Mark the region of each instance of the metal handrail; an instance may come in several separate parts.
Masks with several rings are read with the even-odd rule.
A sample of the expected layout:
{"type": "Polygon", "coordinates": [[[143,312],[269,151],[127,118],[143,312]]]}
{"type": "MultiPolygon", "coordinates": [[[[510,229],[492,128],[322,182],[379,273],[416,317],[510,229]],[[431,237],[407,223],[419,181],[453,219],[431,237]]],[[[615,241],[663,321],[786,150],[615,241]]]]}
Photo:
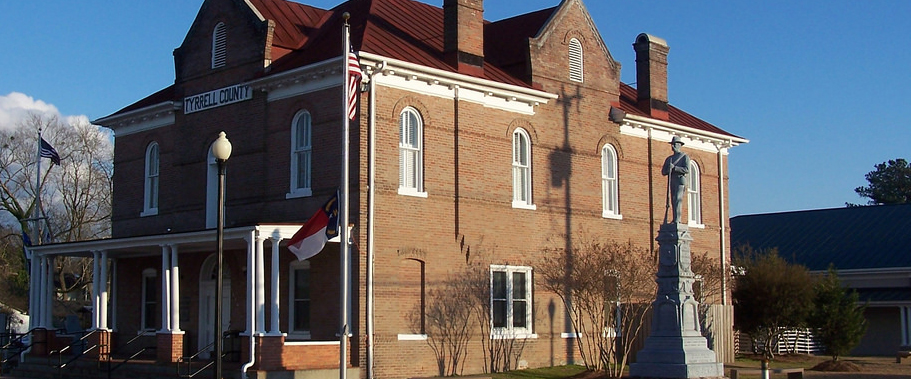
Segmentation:
{"type": "MultiPolygon", "coordinates": [[[[133,359],[141,355],[145,352],[149,350],[157,349],[157,346],[145,346],[135,353],[129,356],[125,359],[117,364],[118,365],[112,367],[112,354],[108,354],[106,362],[107,365],[106,370],[108,378],[111,378],[111,373],[124,365],[133,359]]],[[[122,348],[124,350],[142,337],[145,337],[154,334],[154,332],[146,330],[141,332],[136,336],[129,340],[122,348]]]]}
{"type": "Polygon", "coordinates": [[[39,329],[46,330],[44,327],[35,327],[22,334],[14,333],[4,333],[11,336],[16,335],[16,337],[7,342],[4,346],[0,347],[0,351],[8,352],[13,349],[16,353],[0,358],[0,376],[2,376],[7,364],[14,358],[19,356],[24,351],[37,344],[46,344],[47,341],[34,342],[34,331],[39,329]],[[27,336],[31,336],[28,344],[24,344],[22,341],[27,336]]]}
{"type": "MultiPolygon", "coordinates": [[[[176,366],[178,377],[187,378],[192,378],[213,365],[214,365],[215,360],[213,360],[204,365],[194,372],[190,373],[192,369],[191,363],[201,354],[214,346],[215,342],[213,342],[207,345],[192,355],[187,357],[181,357],[178,361],[176,366]],[[186,374],[181,373],[181,363],[186,363],[186,374]]],[[[225,331],[222,336],[222,340],[235,337],[238,333],[234,331],[225,331]]],[[[223,351],[221,357],[223,359],[226,355],[236,353],[235,351],[223,351]]]]}
{"type": "Polygon", "coordinates": [[[80,358],[90,351],[108,346],[105,344],[98,344],[86,347],[80,352],[76,354],[64,364],[63,359],[63,353],[67,352],[74,346],[84,344],[86,339],[95,334],[100,332],[100,330],[92,330],[81,337],[73,341],[62,349],[57,350],[53,350],[48,353],[48,358],[49,366],[53,355],[57,355],[58,359],[58,364],[52,366],[58,369],[58,374],[62,375],[62,369],[80,358]]]}
{"type": "Polygon", "coordinates": [[[177,372],[178,377],[188,378],[192,378],[196,375],[208,368],[214,364],[214,360],[208,363],[196,371],[191,374],[190,372],[192,369],[191,364],[199,355],[213,347],[215,344],[214,340],[213,342],[207,345],[192,355],[187,357],[183,357],[179,358],[176,366],[177,372]],[[186,363],[186,370],[187,374],[181,374],[181,363],[186,363]]]}

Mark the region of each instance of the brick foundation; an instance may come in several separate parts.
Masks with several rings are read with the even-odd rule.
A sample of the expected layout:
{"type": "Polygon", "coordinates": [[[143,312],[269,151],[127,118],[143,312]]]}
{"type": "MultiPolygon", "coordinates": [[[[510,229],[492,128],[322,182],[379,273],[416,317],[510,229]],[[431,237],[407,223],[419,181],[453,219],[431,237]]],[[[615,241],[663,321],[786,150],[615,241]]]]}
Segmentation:
{"type": "Polygon", "coordinates": [[[174,363],[179,361],[183,354],[184,348],[184,332],[175,332],[173,333],[160,333],[156,334],[157,355],[156,359],[158,363],[174,363]]]}

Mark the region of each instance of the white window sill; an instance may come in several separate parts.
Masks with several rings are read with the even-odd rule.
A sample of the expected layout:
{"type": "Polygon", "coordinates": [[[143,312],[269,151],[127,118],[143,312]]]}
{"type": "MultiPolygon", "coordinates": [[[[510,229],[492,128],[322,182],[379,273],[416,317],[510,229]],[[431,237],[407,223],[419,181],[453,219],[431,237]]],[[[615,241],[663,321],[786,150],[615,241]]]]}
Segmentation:
{"type": "Polygon", "coordinates": [[[307,341],[311,340],[311,333],[309,332],[291,332],[286,334],[286,340],[297,341],[307,341]]]}
{"type": "Polygon", "coordinates": [[[500,331],[495,331],[491,334],[490,338],[494,340],[517,339],[537,339],[538,335],[534,333],[524,332],[500,331]]]}
{"type": "Polygon", "coordinates": [[[577,333],[561,333],[560,337],[564,339],[571,339],[578,338],[581,336],[577,333]]]}
{"type": "Polygon", "coordinates": [[[512,203],[512,207],[518,209],[536,210],[536,205],[527,203],[522,201],[513,201],[512,203]]]}
{"type": "Polygon", "coordinates": [[[689,227],[701,229],[705,229],[705,225],[700,223],[692,222],[694,221],[689,221],[687,225],[689,227]]]}
{"type": "Polygon", "coordinates": [[[158,214],[158,209],[156,208],[152,208],[154,209],[147,209],[143,211],[140,213],[140,217],[143,217],[154,216],[158,214]]]}
{"type": "Polygon", "coordinates": [[[611,219],[622,220],[623,218],[622,214],[618,214],[610,212],[603,212],[602,214],[602,218],[609,219],[611,219]]]}
{"type": "Polygon", "coordinates": [[[294,190],[286,194],[286,199],[288,199],[306,197],[312,196],[312,190],[308,188],[304,189],[300,189],[294,190]]]}
{"type": "Polygon", "coordinates": [[[425,334],[398,334],[396,338],[400,341],[426,341],[429,337],[425,334]]]}
{"type": "Polygon", "coordinates": [[[425,192],[420,192],[413,188],[409,188],[399,187],[398,189],[398,193],[399,195],[410,196],[414,197],[427,198],[429,193],[425,192]]]}

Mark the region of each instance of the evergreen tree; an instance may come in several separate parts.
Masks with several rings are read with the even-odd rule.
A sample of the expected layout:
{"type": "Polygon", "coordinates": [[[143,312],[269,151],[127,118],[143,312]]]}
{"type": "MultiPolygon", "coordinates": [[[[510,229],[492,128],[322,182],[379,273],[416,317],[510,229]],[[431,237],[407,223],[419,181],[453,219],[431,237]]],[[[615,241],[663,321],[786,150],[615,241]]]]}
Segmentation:
{"type": "Polygon", "coordinates": [[[864,316],[865,306],[858,306],[858,295],[854,290],[849,291],[842,286],[834,267],[830,267],[828,273],[816,282],[815,289],[814,310],[809,319],[809,325],[813,330],[814,335],[825,347],[828,354],[832,356],[832,361],[837,361],[839,357],[848,353],[859,343],[866,329],[866,322],[864,316]]]}
{"type": "MultiPolygon", "coordinates": [[[[858,187],[854,191],[860,196],[869,199],[868,205],[893,204],[901,204],[911,202],[911,165],[904,159],[899,158],[875,165],[875,169],[864,176],[870,185],[858,187]]],[[[854,204],[847,204],[850,206],[854,204]]]]}

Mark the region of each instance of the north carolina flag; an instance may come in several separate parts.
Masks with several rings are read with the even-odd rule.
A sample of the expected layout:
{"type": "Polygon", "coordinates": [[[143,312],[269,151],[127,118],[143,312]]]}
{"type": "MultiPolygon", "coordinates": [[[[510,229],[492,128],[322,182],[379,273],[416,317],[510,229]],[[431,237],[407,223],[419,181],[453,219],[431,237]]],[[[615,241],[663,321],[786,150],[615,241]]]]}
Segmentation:
{"type": "Polygon", "coordinates": [[[288,246],[289,250],[297,256],[298,260],[304,260],[314,256],[322,250],[328,240],[338,235],[338,215],[339,211],[338,200],[338,193],[336,192],[293,236],[290,240],[288,246]]]}

